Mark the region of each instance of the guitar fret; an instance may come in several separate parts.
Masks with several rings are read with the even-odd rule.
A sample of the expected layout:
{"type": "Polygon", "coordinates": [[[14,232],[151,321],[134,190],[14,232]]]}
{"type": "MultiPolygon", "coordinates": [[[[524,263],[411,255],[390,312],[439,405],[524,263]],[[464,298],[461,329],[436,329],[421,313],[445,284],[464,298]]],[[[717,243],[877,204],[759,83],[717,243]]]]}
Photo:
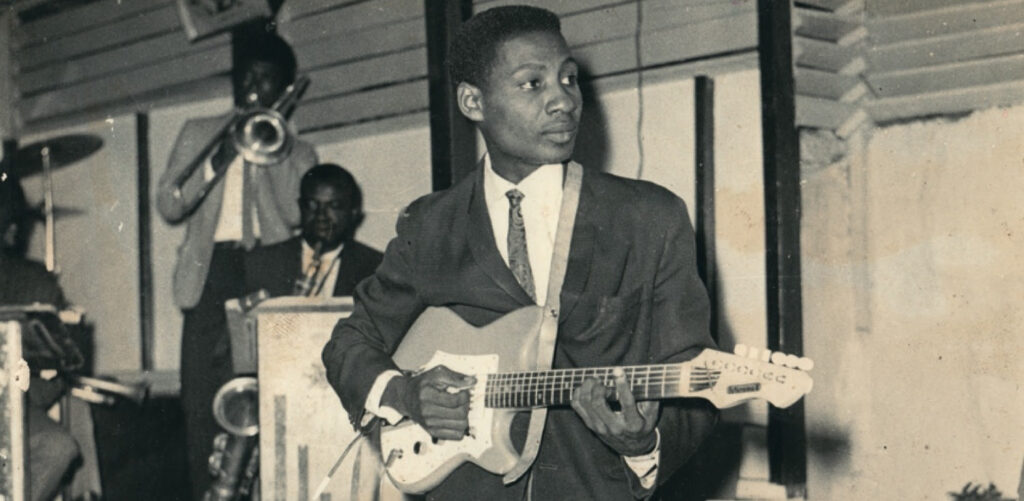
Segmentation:
{"type": "Polygon", "coordinates": [[[516,407],[520,406],[521,395],[519,389],[522,379],[522,374],[516,374],[513,378],[513,385],[512,389],[513,393],[513,403],[516,407]]]}

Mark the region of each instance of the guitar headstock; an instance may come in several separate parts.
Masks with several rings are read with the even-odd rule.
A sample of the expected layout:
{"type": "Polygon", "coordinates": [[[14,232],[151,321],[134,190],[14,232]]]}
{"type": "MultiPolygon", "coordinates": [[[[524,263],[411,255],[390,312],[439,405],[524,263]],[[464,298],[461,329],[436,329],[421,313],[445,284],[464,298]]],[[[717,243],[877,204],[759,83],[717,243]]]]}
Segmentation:
{"type": "Polygon", "coordinates": [[[810,391],[814,382],[807,372],[813,368],[813,361],[807,358],[737,344],[734,355],[716,350],[706,349],[688,363],[691,372],[689,394],[707,399],[718,408],[730,407],[752,399],[763,399],[780,408],[789,407],[810,391]]]}

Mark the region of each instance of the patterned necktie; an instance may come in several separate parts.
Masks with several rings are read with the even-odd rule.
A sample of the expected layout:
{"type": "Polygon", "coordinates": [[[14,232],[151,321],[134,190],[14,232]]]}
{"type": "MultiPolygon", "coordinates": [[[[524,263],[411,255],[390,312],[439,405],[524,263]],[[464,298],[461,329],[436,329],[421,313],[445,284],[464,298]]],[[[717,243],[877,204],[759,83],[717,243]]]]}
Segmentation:
{"type": "Polygon", "coordinates": [[[312,259],[302,278],[296,282],[296,286],[292,295],[301,296],[306,296],[308,297],[317,295],[316,287],[318,282],[318,278],[322,262],[321,256],[315,251],[312,259]]]}
{"type": "Polygon", "coordinates": [[[509,214],[509,224],[507,240],[509,266],[515,277],[525,292],[536,302],[536,297],[534,284],[528,255],[524,220],[522,215],[521,204],[524,194],[516,189],[512,189],[505,194],[510,203],[509,214]]]}

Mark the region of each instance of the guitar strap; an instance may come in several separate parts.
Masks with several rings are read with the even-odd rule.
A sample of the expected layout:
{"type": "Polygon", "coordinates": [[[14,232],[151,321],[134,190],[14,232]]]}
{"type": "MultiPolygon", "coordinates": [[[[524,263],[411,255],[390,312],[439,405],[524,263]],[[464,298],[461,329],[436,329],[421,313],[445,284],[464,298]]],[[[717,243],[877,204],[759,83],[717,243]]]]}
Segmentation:
{"type": "MultiPolygon", "coordinates": [[[[541,371],[550,369],[553,361],[555,343],[557,335],[560,306],[560,295],[569,257],[571,241],[582,183],[583,170],[580,164],[570,161],[567,166],[561,205],[549,275],[548,290],[538,341],[536,370],[541,371]]],[[[538,453],[543,430],[546,421],[547,409],[542,406],[531,410],[528,432],[523,451],[516,465],[502,479],[506,485],[516,481],[530,468],[538,453]]]]}

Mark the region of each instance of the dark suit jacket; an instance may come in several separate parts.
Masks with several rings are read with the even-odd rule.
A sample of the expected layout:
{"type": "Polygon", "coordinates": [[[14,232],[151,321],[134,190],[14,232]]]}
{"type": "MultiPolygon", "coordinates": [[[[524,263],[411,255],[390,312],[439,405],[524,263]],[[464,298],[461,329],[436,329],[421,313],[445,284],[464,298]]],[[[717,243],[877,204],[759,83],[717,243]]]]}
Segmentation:
{"type": "MultiPolygon", "coordinates": [[[[653,363],[685,360],[714,345],[708,331],[709,302],[696,268],[694,236],[684,202],[662,187],[649,183],[588,171],[584,175],[568,266],[561,296],[562,307],[554,364],[555,368],[653,363]]],[[[411,324],[428,305],[447,305],[472,325],[484,325],[531,302],[501,258],[495,244],[483,194],[481,168],[449,190],[420,198],[409,206],[397,223],[397,237],[391,241],[376,275],[357,286],[355,310],[350,318],[340,321],[322,354],[329,378],[352,419],[360,419],[369,389],[380,372],[396,368],[390,357],[411,324]]],[[[540,451],[533,467],[535,499],[625,499],[647,495],[622,458],[598,439],[569,407],[550,409],[540,451]]],[[[715,412],[700,401],[663,402],[659,428],[662,440],[658,483],[662,482],[690,456],[713,426],[715,412]]],[[[499,477],[467,463],[451,474],[427,499],[523,499],[524,480],[505,488],[499,477]]],[[[524,417],[513,422],[513,443],[522,444],[527,421],[524,417]]]]}
{"type": "MultiPolygon", "coordinates": [[[[249,293],[264,289],[272,296],[285,296],[292,294],[296,279],[300,277],[304,271],[301,266],[302,246],[301,237],[295,237],[278,244],[256,248],[246,254],[246,285],[249,293]]],[[[340,256],[338,276],[332,296],[348,296],[353,294],[358,283],[372,274],[380,264],[383,257],[381,253],[359,242],[353,240],[345,244],[340,256]]]]}
{"type": "MultiPolygon", "coordinates": [[[[184,309],[191,308],[198,304],[206,279],[214,247],[214,235],[218,224],[224,188],[223,180],[217,183],[194,212],[190,213],[185,210],[198,196],[204,181],[203,167],[198,168],[184,184],[180,197],[176,197],[173,183],[217,132],[222,130],[232,115],[225,115],[190,120],[182,127],[168,161],[167,168],[160,179],[157,196],[157,207],[164,219],[174,225],[187,219],[186,237],[178,250],[178,258],[174,273],[173,288],[176,305],[184,309]]],[[[290,238],[299,222],[300,215],[297,203],[300,180],[305,171],[317,163],[317,155],[310,144],[296,139],[290,156],[279,164],[253,169],[261,244],[274,244],[290,238]]]]}

